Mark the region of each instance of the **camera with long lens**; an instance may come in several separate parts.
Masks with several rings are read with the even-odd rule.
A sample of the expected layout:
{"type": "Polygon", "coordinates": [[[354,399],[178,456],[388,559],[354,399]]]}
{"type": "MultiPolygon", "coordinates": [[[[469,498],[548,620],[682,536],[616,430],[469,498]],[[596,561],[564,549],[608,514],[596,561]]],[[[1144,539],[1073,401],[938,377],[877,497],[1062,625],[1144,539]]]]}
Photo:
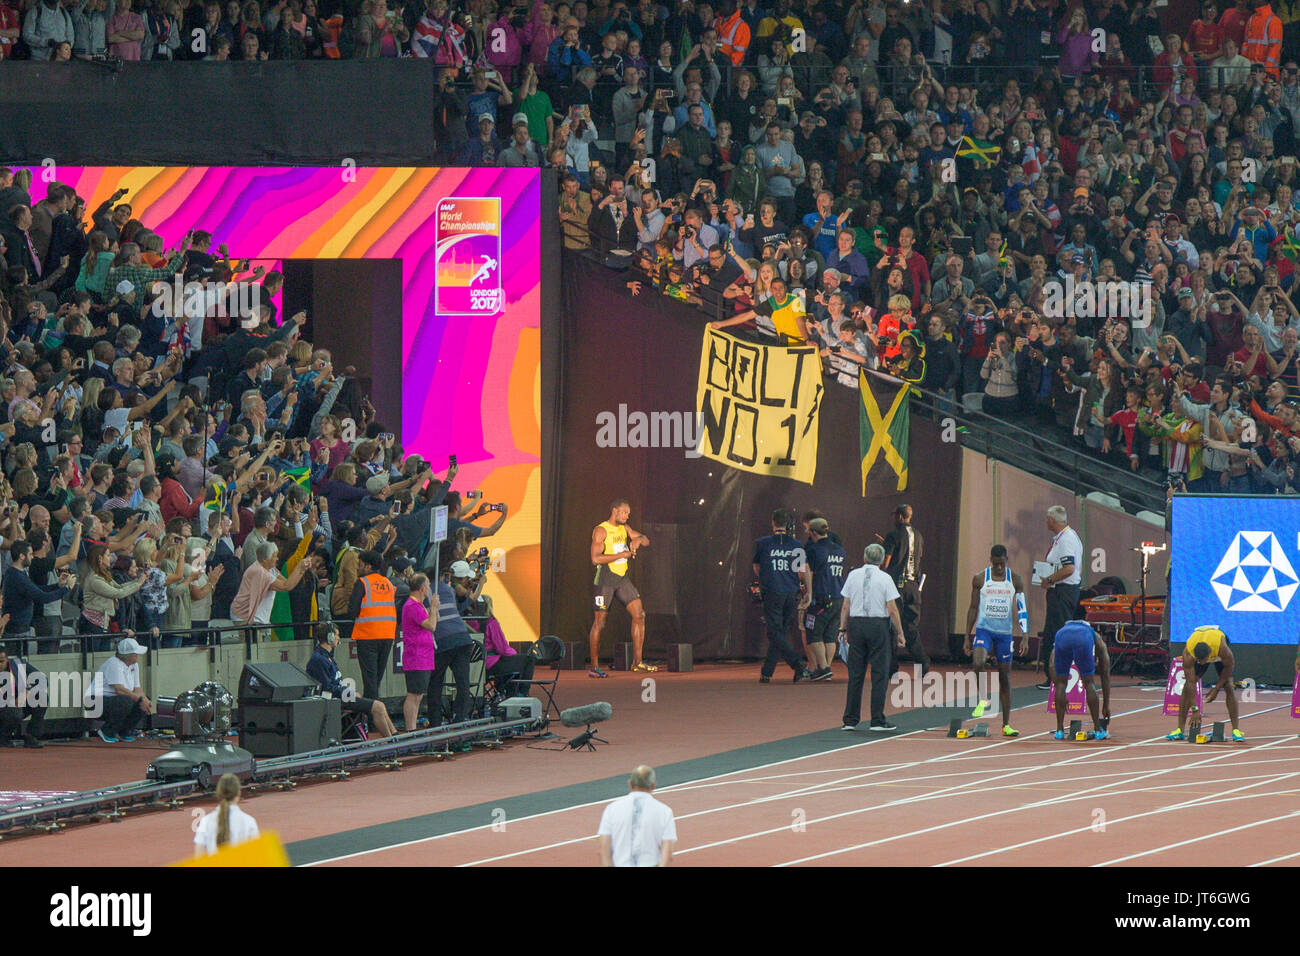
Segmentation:
{"type": "Polygon", "coordinates": [[[490,562],[488,549],[482,546],[479,550],[467,556],[466,560],[473,571],[475,577],[483,575],[488,569],[490,562]]]}

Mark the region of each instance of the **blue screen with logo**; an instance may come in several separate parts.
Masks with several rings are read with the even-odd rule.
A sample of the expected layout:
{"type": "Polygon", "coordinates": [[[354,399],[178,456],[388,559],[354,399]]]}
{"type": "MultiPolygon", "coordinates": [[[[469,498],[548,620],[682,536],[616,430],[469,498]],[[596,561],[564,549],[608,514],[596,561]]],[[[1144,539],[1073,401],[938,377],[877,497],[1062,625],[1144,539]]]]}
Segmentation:
{"type": "Polygon", "coordinates": [[[1176,497],[1172,501],[1172,547],[1170,591],[1171,643],[1182,643],[1193,629],[1204,624],[1218,624],[1234,644],[1296,644],[1300,628],[1300,500],[1276,497],[1176,497]]]}

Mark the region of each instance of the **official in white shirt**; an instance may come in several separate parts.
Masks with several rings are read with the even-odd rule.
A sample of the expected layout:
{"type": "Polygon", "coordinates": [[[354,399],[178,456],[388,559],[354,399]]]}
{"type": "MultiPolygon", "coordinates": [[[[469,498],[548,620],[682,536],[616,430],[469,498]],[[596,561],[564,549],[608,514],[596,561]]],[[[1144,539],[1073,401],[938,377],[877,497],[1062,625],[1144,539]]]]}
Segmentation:
{"type": "Polygon", "coordinates": [[[853,569],[847,576],[841,592],[846,599],[842,604],[840,633],[848,642],[848,685],[842,730],[853,731],[860,722],[866,670],[870,664],[872,685],[870,730],[882,732],[898,729],[885,718],[885,703],[891,668],[892,646],[903,648],[905,644],[898,606],[899,592],[893,580],[880,566],[885,557],[885,548],[874,542],[864,550],[865,566],[853,569]]]}
{"type": "MultiPolygon", "coordinates": [[[[1040,647],[1040,658],[1045,668],[1050,659],[1056,632],[1067,623],[1075,619],[1075,612],[1079,602],[1083,556],[1082,542],[1076,532],[1069,526],[1067,512],[1062,506],[1053,506],[1047,510],[1046,525],[1053,538],[1045,560],[1054,570],[1036,583],[1047,589],[1045,616],[1040,647]]],[[[1045,683],[1038,686],[1044,688],[1049,685],[1045,683]]]]}
{"type": "Polygon", "coordinates": [[[677,836],[673,814],[670,808],[651,795],[657,783],[653,768],[643,765],[634,770],[628,780],[629,794],[610,803],[603,812],[598,831],[601,862],[604,867],[646,867],[670,865],[677,836]]]}
{"type": "Polygon", "coordinates": [[[239,779],[235,774],[226,773],[219,779],[216,789],[216,795],[220,801],[217,809],[203,816],[194,831],[195,857],[214,854],[223,846],[233,846],[255,839],[260,835],[256,820],[237,806],[241,788],[239,779]]]}
{"type": "Polygon", "coordinates": [[[125,637],[118,642],[114,656],[109,658],[99,669],[85,699],[88,717],[103,719],[103,724],[98,733],[102,740],[109,743],[133,740],[139,726],[146,716],[154,713],[154,704],[143,691],[140,677],[139,662],[148,649],[130,637],[125,637]]]}

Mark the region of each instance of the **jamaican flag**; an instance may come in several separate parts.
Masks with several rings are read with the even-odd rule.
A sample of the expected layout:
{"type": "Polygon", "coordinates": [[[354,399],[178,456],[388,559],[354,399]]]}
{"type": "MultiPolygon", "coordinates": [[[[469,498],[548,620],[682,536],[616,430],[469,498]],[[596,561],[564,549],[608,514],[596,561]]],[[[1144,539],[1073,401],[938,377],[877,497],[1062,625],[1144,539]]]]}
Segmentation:
{"type": "Polygon", "coordinates": [[[963,137],[956,154],[957,158],[971,162],[976,170],[988,169],[997,164],[1000,154],[1000,147],[996,141],[979,139],[968,135],[963,137]]]}
{"type": "Polygon", "coordinates": [[[1280,235],[1278,253],[1293,262],[1300,262],[1300,238],[1296,237],[1295,227],[1288,227],[1283,229],[1280,235]]]}
{"type": "Polygon", "coordinates": [[[860,442],[863,497],[884,497],[906,490],[908,483],[908,454],[910,430],[909,387],[899,380],[861,370],[858,391],[861,397],[860,418],[860,442]]]}
{"type": "Polygon", "coordinates": [[[310,483],[311,471],[310,466],[304,465],[284,469],[282,473],[282,477],[291,479],[304,488],[309,488],[310,483]]]}
{"type": "Polygon", "coordinates": [[[226,497],[227,485],[219,480],[211,482],[208,486],[205,499],[202,507],[212,511],[224,511],[227,502],[226,497]]]}

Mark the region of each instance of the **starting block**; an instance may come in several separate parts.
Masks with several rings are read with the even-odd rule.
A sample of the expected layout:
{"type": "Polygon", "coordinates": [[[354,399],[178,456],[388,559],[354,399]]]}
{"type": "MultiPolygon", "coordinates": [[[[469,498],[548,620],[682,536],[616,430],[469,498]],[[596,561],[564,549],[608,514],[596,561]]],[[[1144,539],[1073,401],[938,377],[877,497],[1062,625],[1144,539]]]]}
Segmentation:
{"type": "Polygon", "coordinates": [[[1071,739],[1077,741],[1095,740],[1095,731],[1084,731],[1082,728],[1084,723],[1080,720],[1075,720],[1070,722],[1067,739],[1071,739]]]}
{"type": "Polygon", "coordinates": [[[1210,734],[1198,733],[1194,741],[1199,744],[1214,742],[1224,742],[1225,722],[1214,722],[1210,734]]]}
{"type": "Polygon", "coordinates": [[[952,718],[950,722],[947,736],[951,738],[965,739],[975,737],[988,737],[988,727],[987,723],[979,723],[972,729],[967,729],[962,727],[962,719],[958,718],[952,718]]]}

